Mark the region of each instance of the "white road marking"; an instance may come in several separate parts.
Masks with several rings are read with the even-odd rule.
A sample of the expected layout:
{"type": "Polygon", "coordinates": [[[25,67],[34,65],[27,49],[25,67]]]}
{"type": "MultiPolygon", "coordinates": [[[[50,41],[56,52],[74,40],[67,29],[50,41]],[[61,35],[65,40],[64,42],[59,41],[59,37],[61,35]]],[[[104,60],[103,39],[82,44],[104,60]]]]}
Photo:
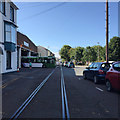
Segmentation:
{"type": "Polygon", "coordinates": [[[96,88],[96,89],[102,92],[103,92],[103,90],[97,87],[96,88]]]}

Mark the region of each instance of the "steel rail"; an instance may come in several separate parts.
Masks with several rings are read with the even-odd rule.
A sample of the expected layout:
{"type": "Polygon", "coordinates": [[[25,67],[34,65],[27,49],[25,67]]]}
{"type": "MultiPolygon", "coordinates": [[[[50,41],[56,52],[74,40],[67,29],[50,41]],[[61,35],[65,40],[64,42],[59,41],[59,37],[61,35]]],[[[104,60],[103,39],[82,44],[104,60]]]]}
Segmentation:
{"type": "Polygon", "coordinates": [[[43,86],[54,72],[56,70],[54,69],[43,81],[31,94],[24,102],[17,110],[11,117],[10,120],[16,120],[18,117],[23,111],[26,107],[31,101],[38,92],[43,86]]]}
{"type": "Polygon", "coordinates": [[[64,119],[68,119],[69,120],[70,119],[69,110],[68,106],[67,97],[65,86],[64,77],[62,67],[61,68],[61,88],[62,102],[62,118],[64,119]]]}

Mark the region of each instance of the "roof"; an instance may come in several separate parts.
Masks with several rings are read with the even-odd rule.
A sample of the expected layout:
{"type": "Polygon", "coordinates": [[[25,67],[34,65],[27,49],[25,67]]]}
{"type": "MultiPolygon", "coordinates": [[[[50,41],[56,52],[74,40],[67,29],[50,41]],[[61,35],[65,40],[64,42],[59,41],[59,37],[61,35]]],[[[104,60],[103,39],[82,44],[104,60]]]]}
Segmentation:
{"type": "Polygon", "coordinates": [[[17,10],[19,10],[19,8],[10,0],[8,0],[13,8],[17,10]]]}

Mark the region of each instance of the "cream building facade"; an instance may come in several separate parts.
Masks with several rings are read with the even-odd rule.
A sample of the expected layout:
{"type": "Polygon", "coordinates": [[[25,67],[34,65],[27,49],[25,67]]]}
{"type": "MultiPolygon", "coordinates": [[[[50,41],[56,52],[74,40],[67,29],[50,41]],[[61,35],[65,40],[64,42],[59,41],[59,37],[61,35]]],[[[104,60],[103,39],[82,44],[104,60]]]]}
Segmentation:
{"type": "Polygon", "coordinates": [[[44,47],[41,46],[37,46],[37,50],[39,58],[40,57],[46,57],[51,56],[55,56],[52,52],[44,47]]]}
{"type": "Polygon", "coordinates": [[[17,46],[17,12],[18,8],[17,7],[14,3],[9,0],[4,0],[6,1],[0,0],[0,47],[2,54],[0,54],[0,73],[5,73],[15,71],[17,71],[17,48],[16,50],[17,46]]]}

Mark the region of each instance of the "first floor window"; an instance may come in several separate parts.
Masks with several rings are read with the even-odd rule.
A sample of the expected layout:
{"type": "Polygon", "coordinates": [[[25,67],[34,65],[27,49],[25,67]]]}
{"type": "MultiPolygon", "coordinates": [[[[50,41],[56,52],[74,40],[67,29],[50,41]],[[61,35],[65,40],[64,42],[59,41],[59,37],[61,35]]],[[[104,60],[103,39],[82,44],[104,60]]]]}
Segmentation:
{"type": "Polygon", "coordinates": [[[7,23],[5,23],[5,41],[8,42],[16,43],[16,27],[14,25],[7,23]]]}
{"type": "Polygon", "coordinates": [[[4,0],[0,0],[0,10],[5,16],[5,1],[4,0]]]}
{"type": "Polygon", "coordinates": [[[7,69],[11,69],[11,52],[9,51],[7,51],[6,58],[7,69]]]}

